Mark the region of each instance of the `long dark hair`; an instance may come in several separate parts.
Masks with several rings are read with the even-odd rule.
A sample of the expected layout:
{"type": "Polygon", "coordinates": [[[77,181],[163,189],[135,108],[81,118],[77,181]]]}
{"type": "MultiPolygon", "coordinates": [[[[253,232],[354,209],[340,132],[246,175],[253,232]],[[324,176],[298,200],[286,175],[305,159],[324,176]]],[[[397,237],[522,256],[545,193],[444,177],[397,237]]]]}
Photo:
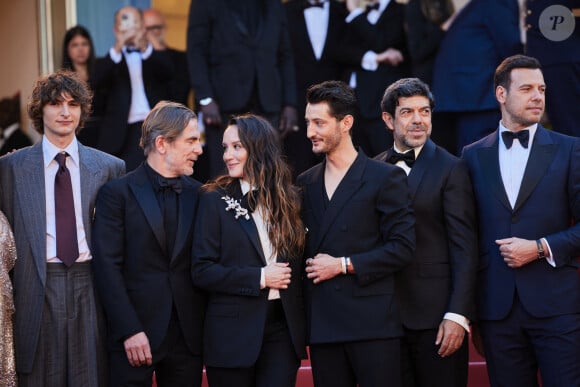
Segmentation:
{"type": "MultiPolygon", "coordinates": [[[[305,229],[300,217],[300,196],[297,189],[292,183],[291,171],[282,153],[279,137],[272,125],[264,118],[250,114],[233,117],[228,125],[237,125],[240,141],[248,154],[244,167],[244,179],[255,189],[248,192],[248,203],[260,205],[264,212],[263,216],[268,229],[268,236],[278,256],[288,258],[301,257],[304,248],[305,238],[305,229]]],[[[233,184],[239,184],[238,179],[224,175],[207,184],[205,188],[209,191],[220,188],[226,190],[233,184]]]]}
{"type": "Polygon", "coordinates": [[[72,61],[68,53],[68,46],[70,42],[73,38],[77,36],[81,36],[85,38],[89,41],[90,50],[89,51],[89,56],[87,66],[88,73],[91,74],[92,72],[95,59],[94,45],[90,33],[84,26],[78,25],[67,30],[63,40],[62,55],[62,68],[68,69],[74,71],[75,71],[72,61]]]}

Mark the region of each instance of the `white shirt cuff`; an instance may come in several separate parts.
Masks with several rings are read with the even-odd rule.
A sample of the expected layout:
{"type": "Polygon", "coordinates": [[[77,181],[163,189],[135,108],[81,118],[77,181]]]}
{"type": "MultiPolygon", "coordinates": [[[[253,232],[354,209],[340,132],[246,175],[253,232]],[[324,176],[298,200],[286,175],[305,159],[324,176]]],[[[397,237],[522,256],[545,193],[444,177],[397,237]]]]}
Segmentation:
{"type": "Polygon", "coordinates": [[[371,51],[367,51],[364,55],[361,62],[361,66],[364,70],[371,71],[376,71],[378,67],[378,64],[376,58],[377,58],[377,54],[375,52],[371,51]]]}
{"type": "Polygon", "coordinates": [[[469,320],[465,317],[459,314],[450,312],[446,312],[448,313],[445,313],[444,318],[445,319],[455,322],[460,325],[469,333],[470,331],[469,324],[469,320]]]}
{"type": "Polygon", "coordinates": [[[263,266],[261,269],[260,284],[260,289],[264,289],[266,286],[265,274],[265,270],[263,266]]]}
{"type": "Polygon", "coordinates": [[[350,23],[353,19],[362,14],[365,10],[362,8],[357,8],[350,12],[346,19],[345,18],[346,23],[350,23]]]}
{"type": "Polygon", "coordinates": [[[548,253],[549,256],[546,257],[546,261],[553,267],[556,267],[556,263],[549,244],[545,237],[540,239],[545,242],[547,247],[548,253]]]}
{"type": "Polygon", "coordinates": [[[121,62],[122,58],[122,52],[120,53],[116,52],[114,48],[112,46],[109,51],[109,54],[112,61],[117,64],[121,62]]]}

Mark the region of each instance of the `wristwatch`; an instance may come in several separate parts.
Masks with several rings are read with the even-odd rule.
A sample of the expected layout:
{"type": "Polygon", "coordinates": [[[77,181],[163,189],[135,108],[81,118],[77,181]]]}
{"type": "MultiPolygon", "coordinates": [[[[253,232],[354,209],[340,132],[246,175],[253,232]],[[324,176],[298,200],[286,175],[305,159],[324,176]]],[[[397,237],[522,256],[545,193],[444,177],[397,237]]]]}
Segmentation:
{"type": "Polygon", "coordinates": [[[199,100],[199,104],[202,106],[206,106],[213,102],[213,99],[211,97],[207,97],[199,100]]]}
{"type": "Polygon", "coordinates": [[[538,259],[542,259],[546,258],[544,249],[542,244],[541,239],[540,239],[536,240],[536,241],[538,252],[538,259]]]}

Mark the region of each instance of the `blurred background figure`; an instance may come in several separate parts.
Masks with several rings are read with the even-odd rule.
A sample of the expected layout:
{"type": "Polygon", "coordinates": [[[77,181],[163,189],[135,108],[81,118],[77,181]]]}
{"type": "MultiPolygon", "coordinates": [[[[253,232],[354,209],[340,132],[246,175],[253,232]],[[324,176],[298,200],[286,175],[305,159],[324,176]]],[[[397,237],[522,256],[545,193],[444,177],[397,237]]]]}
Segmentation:
{"type": "Polygon", "coordinates": [[[527,8],[523,10],[525,17],[524,24],[526,32],[526,54],[539,60],[542,66],[542,71],[547,85],[546,94],[546,110],[552,129],[565,134],[580,137],[580,123],[578,119],[577,109],[580,105],[580,0],[527,0],[523,5],[527,8]],[[545,9],[554,5],[560,5],[559,9],[551,8],[551,15],[553,22],[547,30],[540,28],[540,18],[545,9]]]}
{"type": "Polygon", "coordinates": [[[13,323],[14,305],[12,291],[12,285],[9,274],[14,266],[16,258],[16,250],[13,235],[9,224],[4,214],[0,211],[0,333],[0,385],[3,387],[17,387],[14,352],[13,331],[13,323]]]}
{"type": "MultiPolygon", "coordinates": [[[[83,81],[88,82],[93,71],[96,59],[93,41],[89,32],[85,27],[78,25],[67,30],[63,41],[62,54],[62,67],[73,71],[77,73],[83,81]]],[[[84,127],[77,136],[78,140],[85,145],[92,147],[97,146],[98,136],[98,128],[103,111],[103,107],[104,103],[102,93],[98,90],[93,90],[93,95],[92,112],[84,127]]]]}
{"type": "Polygon", "coordinates": [[[355,54],[345,44],[346,17],[347,13],[344,3],[340,3],[334,0],[290,0],[285,5],[286,14],[288,21],[288,29],[293,53],[296,76],[298,131],[292,131],[285,137],[284,142],[285,153],[293,170],[294,177],[321,161],[312,151],[311,141],[307,138],[304,118],[306,103],[306,90],[310,85],[315,84],[328,80],[348,80],[346,69],[347,59],[355,54]]]}
{"type": "Polygon", "coordinates": [[[385,130],[385,125],[381,118],[380,104],[385,86],[409,75],[409,64],[406,37],[404,29],[405,13],[405,5],[395,0],[374,0],[370,1],[352,0],[347,0],[346,4],[349,12],[347,19],[349,43],[356,47],[356,54],[351,59],[352,71],[350,78],[349,85],[355,89],[360,117],[355,122],[352,133],[355,146],[360,146],[367,156],[374,156],[393,145],[392,132],[385,130]]]}
{"type": "Polygon", "coordinates": [[[0,156],[1,156],[13,150],[22,148],[31,145],[32,143],[29,137],[22,131],[20,123],[20,94],[18,92],[13,96],[0,99],[0,156]]]}
{"type": "Polygon", "coordinates": [[[411,65],[411,74],[429,85],[432,85],[433,73],[433,67],[440,43],[443,38],[445,26],[454,13],[455,6],[451,0],[409,0],[406,6],[405,13],[405,25],[407,36],[407,43],[411,65]]]}
{"type": "Polygon", "coordinates": [[[496,68],[504,58],[522,52],[521,36],[520,32],[518,0],[471,0],[456,16],[442,40],[435,61],[433,73],[433,93],[436,97],[434,121],[434,140],[453,154],[460,154],[463,147],[481,138],[495,130],[500,119],[500,113],[493,86],[493,76],[496,68]]]}
{"type": "Polygon", "coordinates": [[[224,129],[231,116],[249,112],[263,116],[279,131],[281,136],[298,129],[295,70],[290,40],[288,35],[286,14],[281,0],[192,0],[189,11],[187,39],[187,51],[190,80],[195,93],[196,104],[203,116],[206,138],[206,147],[210,178],[216,177],[223,171],[222,140],[224,129]]]}
{"type": "Polygon", "coordinates": [[[91,84],[94,90],[103,88],[105,103],[103,117],[99,128],[98,149],[119,157],[126,162],[127,171],[133,170],[145,160],[143,150],[139,148],[142,123],[152,107],[158,102],[169,98],[170,87],[175,71],[169,55],[166,51],[154,50],[152,44],[146,40],[142,11],[130,5],[122,8],[115,13],[115,23],[114,27],[115,41],[108,54],[96,61],[91,84]]]}
{"type": "Polygon", "coordinates": [[[164,15],[157,9],[151,8],[143,11],[143,20],[145,28],[145,35],[148,41],[153,47],[154,50],[165,51],[170,55],[174,68],[174,78],[171,82],[169,94],[169,99],[182,104],[188,107],[188,98],[190,90],[189,79],[186,55],[184,51],[182,51],[168,47],[165,40],[165,36],[167,28],[164,15]]]}

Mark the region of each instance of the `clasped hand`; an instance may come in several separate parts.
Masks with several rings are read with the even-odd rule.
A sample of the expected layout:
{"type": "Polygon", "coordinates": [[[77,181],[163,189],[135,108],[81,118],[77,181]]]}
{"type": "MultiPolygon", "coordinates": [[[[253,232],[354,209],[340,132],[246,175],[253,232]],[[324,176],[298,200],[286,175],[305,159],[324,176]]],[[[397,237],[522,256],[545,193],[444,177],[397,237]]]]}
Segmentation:
{"type": "Polygon", "coordinates": [[[291,281],[291,269],[288,263],[275,262],[268,265],[264,268],[264,273],[265,277],[266,287],[272,289],[287,289],[291,281]]]}
{"type": "Polygon", "coordinates": [[[312,279],[314,284],[333,278],[342,273],[342,268],[341,259],[325,254],[320,254],[320,253],[311,258],[306,259],[306,268],[307,278],[312,279]]]}

